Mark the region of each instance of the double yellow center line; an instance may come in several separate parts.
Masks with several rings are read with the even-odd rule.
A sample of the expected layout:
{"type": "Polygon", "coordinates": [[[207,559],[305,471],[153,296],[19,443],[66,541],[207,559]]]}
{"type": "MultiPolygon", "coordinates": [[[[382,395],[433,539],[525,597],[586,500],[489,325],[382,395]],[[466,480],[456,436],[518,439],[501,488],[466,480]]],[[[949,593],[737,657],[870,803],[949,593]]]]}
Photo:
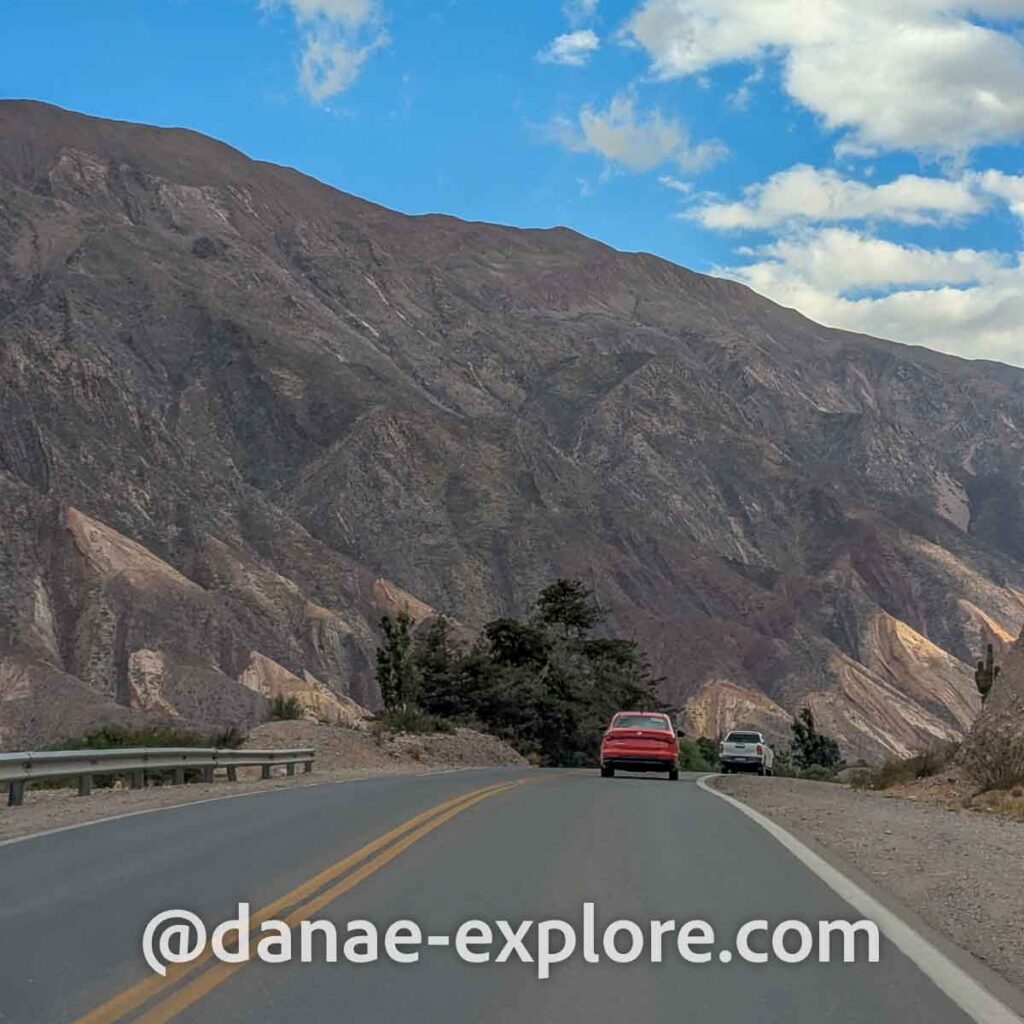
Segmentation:
{"type": "MultiPolygon", "coordinates": [[[[490,797],[522,785],[529,780],[519,780],[480,788],[442,802],[402,823],[253,913],[249,920],[258,932],[249,945],[253,953],[259,940],[258,925],[288,910],[283,919],[291,928],[321,910],[393,860],[419,840],[474,805],[490,797]]],[[[165,1024],[244,967],[247,962],[229,963],[214,960],[208,948],[200,957],[188,964],[170,965],[165,976],[153,975],[119,993],[77,1020],[73,1024],[115,1024],[146,1005],[151,1004],[140,1016],[132,1016],[133,1024],[165,1024]]]]}

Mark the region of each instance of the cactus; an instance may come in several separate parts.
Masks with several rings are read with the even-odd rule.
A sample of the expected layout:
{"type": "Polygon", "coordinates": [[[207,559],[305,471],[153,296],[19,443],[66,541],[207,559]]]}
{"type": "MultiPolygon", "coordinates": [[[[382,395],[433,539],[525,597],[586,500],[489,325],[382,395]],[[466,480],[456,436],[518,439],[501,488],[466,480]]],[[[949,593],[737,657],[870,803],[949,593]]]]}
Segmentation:
{"type": "Polygon", "coordinates": [[[996,678],[1000,672],[1000,667],[994,665],[993,644],[987,644],[985,661],[978,661],[975,673],[975,681],[983,703],[986,699],[996,678]]]}

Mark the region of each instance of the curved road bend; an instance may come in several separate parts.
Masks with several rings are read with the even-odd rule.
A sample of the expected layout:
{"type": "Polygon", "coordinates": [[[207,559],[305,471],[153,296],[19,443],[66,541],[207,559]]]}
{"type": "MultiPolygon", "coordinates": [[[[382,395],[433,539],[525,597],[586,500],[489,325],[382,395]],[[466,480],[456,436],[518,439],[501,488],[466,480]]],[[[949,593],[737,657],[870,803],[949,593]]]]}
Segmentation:
{"type": "Polygon", "coordinates": [[[657,776],[603,780],[594,772],[488,769],[418,777],[390,777],[308,787],[185,806],[0,846],[0,1020],[5,1024],[62,1024],[125,1021],[235,1024],[351,1021],[456,1024],[460,1022],[673,1022],[696,1020],[727,1024],[965,1024],[971,1019],[883,937],[880,964],[683,964],[669,945],[663,964],[587,965],[578,957],[553,967],[550,980],[537,981],[531,964],[462,964],[452,950],[423,948],[419,964],[250,964],[232,971],[212,962],[165,983],[144,964],[139,947],[146,922],[159,911],[179,907],[197,912],[209,925],[232,916],[240,900],[258,910],[288,893],[290,903],[313,900],[311,916],[343,922],[364,917],[383,927],[398,918],[411,918],[427,933],[453,932],[464,919],[562,919],[578,924],[584,901],[596,903],[599,925],[624,916],[644,926],[649,919],[708,919],[728,944],[739,925],[748,919],[858,919],[859,915],[746,815],[696,786],[694,775],[672,784],[657,776]],[[480,791],[470,804],[456,799],[480,791]]]}

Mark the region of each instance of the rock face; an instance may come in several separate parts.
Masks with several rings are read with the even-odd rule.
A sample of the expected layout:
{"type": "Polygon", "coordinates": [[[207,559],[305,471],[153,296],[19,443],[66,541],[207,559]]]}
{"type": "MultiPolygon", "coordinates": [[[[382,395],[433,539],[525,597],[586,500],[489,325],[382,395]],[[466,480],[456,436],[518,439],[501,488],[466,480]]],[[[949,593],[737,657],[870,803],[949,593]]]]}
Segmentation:
{"type": "Polygon", "coordinates": [[[516,612],[554,575],[578,576],[594,586],[618,627],[647,647],[668,701],[688,709],[692,727],[708,732],[740,720],[779,736],[792,712],[807,703],[842,739],[848,755],[876,757],[962,732],[977,708],[970,665],[984,641],[1004,649],[1024,619],[1024,372],[822,328],[731,283],[696,274],[647,255],[621,254],[567,230],[526,231],[390,212],[192,133],[95,120],[34,103],[0,102],[0,725],[8,745],[66,730],[66,708],[89,720],[107,713],[248,722],[266,712],[266,658],[294,685],[374,704],[372,654],[379,611],[406,603],[420,619],[440,609],[470,625],[516,612]]]}

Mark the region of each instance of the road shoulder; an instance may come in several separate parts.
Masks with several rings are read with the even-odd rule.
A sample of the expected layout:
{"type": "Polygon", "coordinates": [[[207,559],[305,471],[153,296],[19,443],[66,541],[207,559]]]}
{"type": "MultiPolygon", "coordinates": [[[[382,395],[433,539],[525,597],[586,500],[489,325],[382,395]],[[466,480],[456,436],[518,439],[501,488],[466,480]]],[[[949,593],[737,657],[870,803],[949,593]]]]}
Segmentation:
{"type": "Polygon", "coordinates": [[[965,950],[983,973],[990,970],[1009,983],[1014,1008],[1020,1013],[1024,1004],[1024,892],[1019,872],[1024,861],[1024,825],[825,783],[740,776],[711,779],[711,786],[731,796],[776,822],[904,918],[910,916],[945,944],[946,954],[965,950]]]}

